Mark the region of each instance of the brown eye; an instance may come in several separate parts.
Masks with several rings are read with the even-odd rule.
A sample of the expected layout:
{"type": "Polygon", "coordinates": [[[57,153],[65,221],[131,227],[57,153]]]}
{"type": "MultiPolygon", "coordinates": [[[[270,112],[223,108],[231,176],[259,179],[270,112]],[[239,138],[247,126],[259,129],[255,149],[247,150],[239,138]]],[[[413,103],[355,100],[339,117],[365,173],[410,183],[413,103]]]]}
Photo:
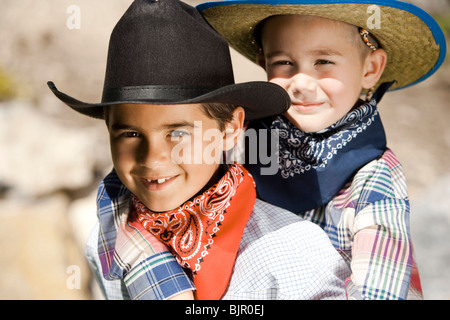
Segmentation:
{"type": "Polygon", "coordinates": [[[281,61],[277,61],[272,64],[274,65],[289,66],[293,65],[293,63],[289,61],[285,60],[279,60],[281,61]]]}
{"type": "Polygon", "coordinates": [[[140,137],[140,134],[137,132],[125,132],[121,134],[122,137],[129,138],[135,138],[140,137]]]}
{"type": "Polygon", "coordinates": [[[318,60],[316,63],[316,65],[321,65],[334,64],[332,61],[326,60],[318,60]]]}

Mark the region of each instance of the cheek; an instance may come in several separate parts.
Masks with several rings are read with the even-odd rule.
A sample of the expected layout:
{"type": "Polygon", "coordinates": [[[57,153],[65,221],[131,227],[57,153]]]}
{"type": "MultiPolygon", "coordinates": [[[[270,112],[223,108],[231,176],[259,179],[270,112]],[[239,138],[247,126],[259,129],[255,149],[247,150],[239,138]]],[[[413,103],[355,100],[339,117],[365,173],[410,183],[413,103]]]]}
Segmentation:
{"type": "Polygon", "coordinates": [[[111,155],[114,166],[117,172],[121,172],[123,174],[130,170],[132,166],[135,161],[135,155],[134,148],[131,146],[113,141],[111,141],[111,155]]]}
{"type": "Polygon", "coordinates": [[[224,148],[228,148],[228,144],[231,145],[231,141],[227,143],[227,141],[224,137],[222,132],[217,129],[213,129],[215,130],[210,130],[205,133],[203,144],[203,163],[208,164],[220,163],[222,155],[224,148]]]}
{"type": "Polygon", "coordinates": [[[195,165],[219,163],[221,159],[221,155],[223,150],[223,139],[221,133],[214,133],[218,130],[211,131],[206,131],[204,135],[187,136],[173,145],[171,149],[170,155],[172,163],[179,165],[195,165]]]}
{"type": "Polygon", "coordinates": [[[192,163],[193,159],[194,147],[195,143],[191,140],[191,136],[185,136],[185,137],[173,139],[172,144],[170,148],[170,158],[171,162],[178,165],[181,164],[188,164],[192,163]]]}
{"type": "MultiPolygon", "coordinates": [[[[349,64],[345,64],[334,70],[332,74],[322,79],[324,89],[332,95],[342,98],[349,97],[358,97],[362,89],[362,75],[363,71],[361,66],[359,66],[358,62],[355,62],[355,65],[349,64]]],[[[355,59],[359,59],[357,56],[355,59]]]]}
{"type": "Polygon", "coordinates": [[[324,78],[319,81],[319,84],[321,88],[331,100],[336,99],[340,99],[345,96],[346,92],[348,91],[346,87],[344,82],[339,79],[333,78],[324,78]]]}
{"type": "Polygon", "coordinates": [[[284,89],[287,90],[290,80],[290,78],[272,77],[268,75],[268,81],[270,82],[278,85],[284,89]]]}
{"type": "Polygon", "coordinates": [[[325,124],[328,126],[334,123],[339,120],[347,114],[353,107],[357,101],[359,97],[359,91],[353,87],[347,85],[342,82],[338,81],[328,81],[326,88],[326,93],[329,98],[330,104],[331,106],[328,120],[330,121],[325,124]]]}
{"type": "Polygon", "coordinates": [[[326,95],[330,101],[334,108],[342,108],[350,110],[359,98],[360,93],[361,89],[356,85],[352,83],[347,83],[340,79],[332,78],[320,79],[320,86],[322,90],[326,95]]]}

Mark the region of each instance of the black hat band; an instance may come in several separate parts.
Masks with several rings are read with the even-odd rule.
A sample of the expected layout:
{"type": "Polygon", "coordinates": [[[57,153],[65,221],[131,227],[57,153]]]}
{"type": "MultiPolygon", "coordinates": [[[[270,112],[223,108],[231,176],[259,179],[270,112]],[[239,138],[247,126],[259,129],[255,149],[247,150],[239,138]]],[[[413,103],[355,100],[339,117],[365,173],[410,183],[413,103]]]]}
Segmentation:
{"type": "Polygon", "coordinates": [[[119,101],[161,101],[180,101],[192,99],[215,90],[213,88],[197,87],[152,85],[154,86],[134,86],[119,88],[113,88],[105,89],[102,100],[103,103],[119,101]]]}

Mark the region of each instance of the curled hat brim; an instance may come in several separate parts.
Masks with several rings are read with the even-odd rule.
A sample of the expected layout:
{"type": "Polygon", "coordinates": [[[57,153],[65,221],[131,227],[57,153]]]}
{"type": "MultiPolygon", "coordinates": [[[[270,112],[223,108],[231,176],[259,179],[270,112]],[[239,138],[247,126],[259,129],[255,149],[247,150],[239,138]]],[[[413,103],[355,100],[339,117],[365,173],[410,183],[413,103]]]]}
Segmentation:
{"type": "Polygon", "coordinates": [[[316,16],[344,22],[366,29],[375,36],[388,56],[387,66],[378,84],[395,81],[391,89],[397,89],[407,87],[422,81],[432,75],[442,64],[446,55],[446,44],[444,34],[434,19],[426,12],[420,8],[411,4],[395,0],[302,0],[224,0],[200,4],[196,7],[210,24],[214,28],[226,39],[233,48],[252,61],[257,63],[257,57],[260,49],[255,38],[254,31],[259,23],[270,16],[295,14],[316,16]],[[380,21],[374,28],[372,24],[375,12],[368,7],[378,6],[380,21]]]}
{"type": "Polygon", "coordinates": [[[84,115],[99,119],[104,119],[103,107],[108,106],[112,106],[122,104],[140,104],[163,105],[188,104],[215,103],[224,103],[244,107],[246,114],[246,120],[252,120],[283,113],[287,111],[290,106],[290,100],[289,96],[284,89],[277,85],[272,83],[261,81],[233,84],[214,90],[197,87],[167,86],[150,86],[126,87],[105,92],[101,103],[89,103],[78,100],[58,90],[53,82],[49,81],[47,84],[56,97],[74,110],[84,115]]]}

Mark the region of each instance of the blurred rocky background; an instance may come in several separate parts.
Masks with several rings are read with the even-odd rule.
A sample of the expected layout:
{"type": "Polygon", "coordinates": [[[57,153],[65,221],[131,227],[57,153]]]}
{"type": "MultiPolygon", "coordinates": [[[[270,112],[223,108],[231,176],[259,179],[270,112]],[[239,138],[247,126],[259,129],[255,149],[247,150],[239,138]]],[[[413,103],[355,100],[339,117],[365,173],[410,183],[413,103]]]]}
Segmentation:
{"type": "MultiPolygon", "coordinates": [[[[0,25],[0,299],[102,299],[91,280],[91,275],[83,256],[85,240],[96,220],[95,205],[96,187],[102,177],[112,168],[106,128],[103,122],[86,118],[72,111],[56,99],[45,85],[48,80],[54,81],[59,89],[85,101],[100,101],[110,31],[133,0],[1,0],[0,25]]],[[[383,100],[381,110],[390,146],[402,161],[408,180],[412,205],[411,227],[425,299],[450,299],[450,75],[450,64],[447,60],[445,64],[434,76],[414,87],[390,93],[383,100]]],[[[448,36],[450,32],[450,0],[410,0],[436,17],[448,36]]],[[[265,80],[264,71],[232,51],[236,81],[265,80]]],[[[196,5],[202,1],[189,1],[196,5]]]]}

